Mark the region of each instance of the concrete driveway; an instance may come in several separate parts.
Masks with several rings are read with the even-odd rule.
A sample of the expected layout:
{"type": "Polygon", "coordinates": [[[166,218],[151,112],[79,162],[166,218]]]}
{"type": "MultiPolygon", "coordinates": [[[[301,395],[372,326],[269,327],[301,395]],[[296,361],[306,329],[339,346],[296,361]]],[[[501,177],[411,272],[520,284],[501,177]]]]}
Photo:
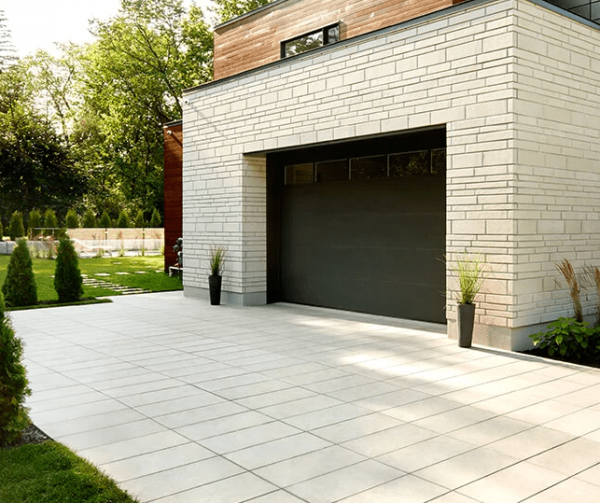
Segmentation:
{"type": "Polygon", "coordinates": [[[115,303],[17,312],[11,314],[17,332],[26,342],[25,356],[33,392],[30,402],[32,419],[42,430],[99,466],[143,502],[177,503],[234,502],[274,503],[311,502],[439,503],[596,502],[600,499],[600,371],[481,349],[463,350],[445,336],[443,326],[284,304],[248,308],[208,306],[208,302],[185,297],[179,292],[113,298],[115,303]]]}

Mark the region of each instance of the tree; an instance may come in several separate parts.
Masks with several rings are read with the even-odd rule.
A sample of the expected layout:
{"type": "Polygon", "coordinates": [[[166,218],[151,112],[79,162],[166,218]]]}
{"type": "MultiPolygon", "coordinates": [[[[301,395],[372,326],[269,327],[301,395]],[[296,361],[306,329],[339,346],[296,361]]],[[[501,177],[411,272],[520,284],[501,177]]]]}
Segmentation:
{"type": "Polygon", "coordinates": [[[51,209],[47,209],[44,213],[43,222],[43,226],[46,230],[58,228],[58,221],[55,212],[51,209]]]}
{"type": "Polygon", "coordinates": [[[161,217],[159,211],[155,208],[154,208],[152,213],[151,220],[149,226],[152,228],[157,228],[161,226],[161,217]]]}
{"type": "Polygon", "coordinates": [[[96,217],[94,213],[91,209],[88,208],[84,214],[83,219],[83,227],[86,228],[95,228],[97,225],[96,217]]]}
{"type": "Polygon", "coordinates": [[[271,3],[272,0],[213,0],[213,3],[217,5],[214,11],[217,15],[219,24],[224,23],[233,18],[244,14],[250,11],[271,3]]]}
{"type": "Polygon", "coordinates": [[[24,236],[25,232],[23,224],[22,214],[16,210],[12,215],[9,226],[9,234],[11,242],[16,240],[16,239],[24,236]]]}
{"type": "Polygon", "coordinates": [[[101,228],[108,228],[112,227],[112,222],[110,217],[107,211],[105,209],[102,214],[100,219],[99,224],[101,228]]]}
{"type": "Polygon", "coordinates": [[[8,29],[7,22],[3,9],[0,9],[0,72],[7,68],[17,60],[14,47],[12,43],[10,30],[8,29]]]}
{"type": "Polygon", "coordinates": [[[83,283],[81,274],[78,265],[78,257],[70,238],[64,238],[60,240],[57,254],[54,281],[54,286],[59,298],[59,302],[74,302],[80,300],[83,295],[83,283]]]}
{"type": "Polygon", "coordinates": [[[42,225],[42,219],[41,215],[39,211],[34,209],[29,213],[28,224],[28,228],[29,234],[33,237],[31,238],[35,238],[40,234],[42,225]]]}
{"type": "Polygon", "coordinates": [[[68,228],[79,228],[80,222],[79,223],[79,218],[75,210],[70,208],[66,215],[65,220],[65,227],[68,228]]]}
{"type": "Polygon", "coordinates": [[[22,430],[30,424],[27,407],[25,407],[25,398],[31,395],[25,368],[21,362],[23,351],[22,341],[16,336],[10,320],[6,312],[4,297],[0,292],[0,446],[16,441],[20,438],[22,430]]]}
{"type": "Polygon", "coordinates": [[[25,239],[19,239],[11,255],[10,261],[7,270],[7,274],[2,289],[6,303],[10,306],[25,306],[37,304],[37,288],[34,276],[31,257],[25,239]]]}
{"type": "Polygon", "coordinates": [[[143,228],[145,227],[145,223],[144,214],[142,210],[138,210],[137,214],[136,215],[134,223],[134,227],[139,228],[143,228]]]}
{"type": "Polygon", "coordinates": [[[124,210],[119,213],[119,215],[116,226],[118,228],[129,228],[130,226],[130,220],[128,215],[126,211],[124,210]]]}

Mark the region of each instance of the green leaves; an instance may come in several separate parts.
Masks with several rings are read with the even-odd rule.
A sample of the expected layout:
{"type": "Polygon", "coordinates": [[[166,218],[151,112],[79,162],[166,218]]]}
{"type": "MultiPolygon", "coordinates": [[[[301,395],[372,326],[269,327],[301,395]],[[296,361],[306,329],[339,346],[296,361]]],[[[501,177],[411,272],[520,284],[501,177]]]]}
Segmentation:
{"type": "Polygon", "coordinates": [[[535,334],[529,336],[537,348],[544,351],[551,357],[559,354],[562,358],[585,362],[600,362],[600,327],[591,328],[587,322],[580,322],[573,318],[560,318],[556,321],[549,324],[547,332],[542,332],[535,334]]]}
{"type": "Polygon", "coordinates": [[[216,12],[218,16],[218,21],[220,24],[253,10],[268,4],[273,0],[214,0],[214,3],[217,5],[216,12]]]}

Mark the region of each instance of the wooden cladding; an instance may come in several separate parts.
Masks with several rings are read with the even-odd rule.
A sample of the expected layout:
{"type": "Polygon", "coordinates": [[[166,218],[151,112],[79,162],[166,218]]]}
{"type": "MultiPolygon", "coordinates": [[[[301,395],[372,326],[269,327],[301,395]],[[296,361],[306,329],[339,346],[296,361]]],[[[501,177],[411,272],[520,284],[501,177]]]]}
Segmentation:
{"type": "Polygon", "coordinates": [[[288,0],[242,18],[238,21],[234,20],[216,29],[214,35],[214,80],[240,73],[280,59],[280,42],[328,25],[340,22],[340,38],[344,40],[409,20],[462,2],[467,0],[326,0],[288,0]]]}
{"type": "Polygon", "coordinates": [[[173,249],[176,239],[182,236],[183,229],[182,222],[182,174],[183,152],[182,144],[183,138],[181,123],[168,125],[163,129],[164,139],[164,234],[165,238],[164,251],[164,266],[166,271],[177,262],[177,257],[173,249]]]}

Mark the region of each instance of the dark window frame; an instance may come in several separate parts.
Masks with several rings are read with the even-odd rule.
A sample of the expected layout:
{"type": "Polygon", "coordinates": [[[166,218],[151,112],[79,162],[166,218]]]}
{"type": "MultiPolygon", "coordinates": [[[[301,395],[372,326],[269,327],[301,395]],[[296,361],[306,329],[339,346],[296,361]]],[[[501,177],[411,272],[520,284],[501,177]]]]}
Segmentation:
{"type": "Polygon", "coordinates": [[[322,44],[319,48],[338,42],[341,38],[340,22],[338,22],[324,26],[320,28],[306,32],[280,42],[280,57],[283,59],[314,50],[313,48],[296,54],[286,55],[286,45],[311,35],[322,34],[322,44]],[[337,40],[330,41],[328,31],[333,28],[338,28],[338,36],[337,40]]]}

